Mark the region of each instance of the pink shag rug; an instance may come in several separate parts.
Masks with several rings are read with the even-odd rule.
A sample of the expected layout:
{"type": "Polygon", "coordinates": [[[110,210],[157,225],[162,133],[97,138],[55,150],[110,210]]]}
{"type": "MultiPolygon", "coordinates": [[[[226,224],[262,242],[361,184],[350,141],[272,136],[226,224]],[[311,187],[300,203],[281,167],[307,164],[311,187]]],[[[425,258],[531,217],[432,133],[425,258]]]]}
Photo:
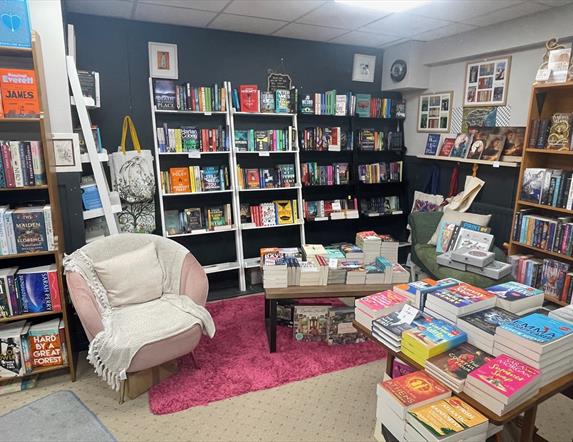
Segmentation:
{"type": "Polygon", "coordinates": [[[264,294],[214,302],[206,305],[213,317],[217,330],[212,340],[204,336],[194,353],[200,368],[194,369],[190,355],[179,360],[179,372],[152,388],[149,393],[150,410],[155,414],[166,414],[259,390],[271,388],[323,374],[371,362],[385,357],[383,350],[372,342],[334,346],[330,346],[325,343],[314,343],[296,342],[292,335],[292,328],[279,326],[277,332],[277,353],[270,354],[264,324],[264,294]]]}

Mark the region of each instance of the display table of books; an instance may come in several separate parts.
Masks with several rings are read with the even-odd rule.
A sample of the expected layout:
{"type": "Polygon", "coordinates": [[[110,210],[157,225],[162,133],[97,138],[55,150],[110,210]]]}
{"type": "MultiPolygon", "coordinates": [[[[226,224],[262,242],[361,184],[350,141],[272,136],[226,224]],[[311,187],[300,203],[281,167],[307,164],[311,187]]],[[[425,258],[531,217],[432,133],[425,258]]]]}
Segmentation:
{"type": "MultiPolygon", "coordinates": [[[[515,315],[499,306],[506,300],[495,293],[450,278],[442,281],[426,280],[395,286],[390,297],[404,296],[406,301],[392,309],[375,313],[368,318],[358,315],[363,303],[385,303],[389,292],[372,294],[356,302],[354,327],[368,338],[382,346],[387,352],[386,376],[390,376],[396,359],[409,365],[412,373],[380,382],[377,386],[378,405],[376,434],[381,434],[379,426],[399,440],[412,441],[438,441],[448,434],[447,441],[483,440],[502,430],[502,426],[522,416],[520,442],[545,440],[534,433],[537,405],[573,386],[573,322],[573,305],[559,309],[533,308],[515,315]],[[439,318],[428,306],[444,315],[439,318]],[[460,425],[449,425],[460,417],[460,425]]],[[[525,291],[516,283],[505,283],[515,291],[525,291]]]]}

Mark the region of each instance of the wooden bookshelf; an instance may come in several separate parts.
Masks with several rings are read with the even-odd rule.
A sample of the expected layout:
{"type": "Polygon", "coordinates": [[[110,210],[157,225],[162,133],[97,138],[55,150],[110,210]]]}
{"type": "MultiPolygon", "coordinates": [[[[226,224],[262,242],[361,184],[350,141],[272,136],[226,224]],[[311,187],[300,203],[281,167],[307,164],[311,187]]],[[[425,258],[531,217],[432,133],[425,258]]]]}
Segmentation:
{"type": "MultiPolygon", "coordinates": [[[[4,192],[9,191],[16,191],[17,199],[11,199],[11,207],[23,206],[30,202],[30,193],[22,191],[47,190],[47,194],[43,193],[41,198],[44,204],[50,204],[54,237],[55,250],[47,251],[38,251],[0,256],[0,261],[16,260],[18,266],[24,268],[38,265],[36,258],[40,257],[56,265],[62,312],[45,312],[24,314],[0,319],[0,323],[6,323],[25,319],[34,320],[45,317],[62,316],[65,328],[65,342],[68,359],[67,364],[57,366],[38,368],[18,378],[27,377],[58,370],[68,369],[72,382],[76,378],[74,359],[71,343],[67,299],[64,291],[63,268],[63,249],[64,243],[63,228],[59,203],[59,193],[53,155],[53,142],[48,135],[52,133],[50,123],[41,46],[39,36],[33,31],[32,36],[32,49],[0,48],[0,66],[8,68],[12,67],[21,68],[23,64],[28,69],[33,69],[37,80],[37,87],[41,112],[41,116],[37,118],[6,118],[0,119],[0,132],[4,131],[11,132],[14,124],[27,123],[39,123],[18,126],[18,132],[22,133],[21,139],[40,139],[42,145],[47,185],[17,188],[0,189],[4,192]],[[20,56],[17,64],[14,60],[14,55],[20,56]]],[[[34,194],[33,200],[38,200],[38,195],[34,194]]]]}
{"type": "Polygon", "coordinates": [[[16,187],[12,187],[0,188],[0,192],[10,192],[23,191],[40,190],[44,190],[48,189],[48,185],[39,185],[35,186],[30,186],[16,187]]]}
{"type": "MultiPolygon", "coordinates": [[[[573,170],[573,151],[562,151],[529,147],[529,140],[532,129],[532,121],[539,118],[550,119],[555,112],[573,112],[573,82],[566,83],[544,84],[534,84],[532,88],[525,138],[525,147],[521,163],[513,215],[515,216],[521,209],[532,208],[539,214],[556,218],[562,216],[573,215],[573,210],[525,201],[519,199],[522,187],[524,172],[526,168],[540,168],[573,170]]],[[[550,258],[565,262],[573,268],[573,257],[552,251],[539,248],[513,240],[515,227],[515,222],[512,228],[508,251],[509,255],[520,254],[531,254],[540,258],[550,258]]],[[[546,300],[561,305],[567,305],[555,297],[546,295],[546,300]]]]}

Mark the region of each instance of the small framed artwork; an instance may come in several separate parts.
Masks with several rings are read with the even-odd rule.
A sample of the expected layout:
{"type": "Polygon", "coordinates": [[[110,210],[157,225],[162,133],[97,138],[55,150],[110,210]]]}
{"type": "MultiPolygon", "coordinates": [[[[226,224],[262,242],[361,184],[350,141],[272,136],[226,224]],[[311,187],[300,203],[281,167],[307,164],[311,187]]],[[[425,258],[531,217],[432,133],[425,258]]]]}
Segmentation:
{"type": "Polygon", "coordinates": [[[80,155],[80,145],[78,133],[53,133],[50,138],[53,148],[55,171],[59,173],[72,172],[82,172],[82,167],[80,155]]]}
{"type": "Polygon", "coordinates": [[[419,101],[418,118],[418,132],[440,132],[445,133],[449,132],[450,128],[451,111],[453,100],[453,91],[420,95],[419,101]]]}
{"type": "Polygon", "coordinates": [[[511,62],[511,56],[484,61],[474,62],[467,63],[466,72],[464,94],[464,106],[502,106],[506,104],[511,62]]]}
{"type": "Polygon", "coordinates": [[[178,69],[177,46],[176,44],[161,43],[155,42],[148,42],[149,64],[149,68],[150,76],[153,78],[178,79],[178,69]]]}
{"type": "Polygon", "coordinates": [[[352,77],[352,81],[367,82],[374,83],[374,78],[376,59],[376,55],[354,54],[353,70],[352,77]]]}

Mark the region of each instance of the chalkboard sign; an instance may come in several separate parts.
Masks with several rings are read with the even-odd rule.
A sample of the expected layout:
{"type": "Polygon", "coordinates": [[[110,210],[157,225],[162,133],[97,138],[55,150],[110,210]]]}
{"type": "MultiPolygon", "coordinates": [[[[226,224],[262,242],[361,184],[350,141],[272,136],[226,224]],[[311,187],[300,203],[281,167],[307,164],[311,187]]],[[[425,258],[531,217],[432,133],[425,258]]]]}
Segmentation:
{"type": "Polygon", "coordinates": [[[267,90],[273,92],[279,89],[291,90],[291,77],[287,74],[275,73],[271,73],[268,75],[267,90]]]}

